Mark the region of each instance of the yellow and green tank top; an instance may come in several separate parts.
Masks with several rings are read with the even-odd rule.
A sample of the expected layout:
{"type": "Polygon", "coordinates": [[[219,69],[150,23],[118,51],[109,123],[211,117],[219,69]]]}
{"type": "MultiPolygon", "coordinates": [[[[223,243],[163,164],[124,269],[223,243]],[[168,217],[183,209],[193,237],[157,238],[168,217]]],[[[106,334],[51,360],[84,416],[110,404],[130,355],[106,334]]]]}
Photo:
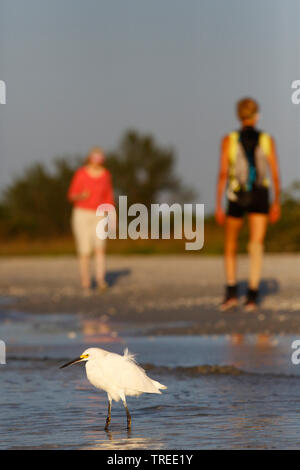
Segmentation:
{"type": "Polygon", "coordinates": [[[228,197],[231,201],[236,199],[236,193],[240,191],[251,191],[256,187],[269,187],[268,170],[268,158],[271,152],[272,142],[271,136],[265,132],[261,132],[252,127],[246,127],[239,131],[232,132],[228,135],[229,139],[229,172],[228,197]]]}

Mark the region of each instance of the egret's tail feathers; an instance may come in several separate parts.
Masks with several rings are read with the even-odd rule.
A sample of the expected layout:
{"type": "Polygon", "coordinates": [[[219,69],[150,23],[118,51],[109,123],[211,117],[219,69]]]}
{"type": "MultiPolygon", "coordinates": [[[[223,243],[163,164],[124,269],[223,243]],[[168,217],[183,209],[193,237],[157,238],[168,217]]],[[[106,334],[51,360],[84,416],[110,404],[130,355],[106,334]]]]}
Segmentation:
{"type": "Polygon", "coordinates": [[[124,351],[124,356],[127,360],[131,361],[136,362],[135,357],[135,355],[129,352],[128,348],[125,348],[124,351]]]}
{"type": "Polygon", "coordinates": [[[119,373],[119,384],[123,386],[126,395],[134,395],[138,396],[142,393],[155,393],[159,394],[162,392],[159,390],[168,388],[147,376],[146,371],[137,364],[135,359],[135,355],[130,354],[127,347],[124,351],[123,361],[124,359],[124,366],[120,375],[119,373]]]}

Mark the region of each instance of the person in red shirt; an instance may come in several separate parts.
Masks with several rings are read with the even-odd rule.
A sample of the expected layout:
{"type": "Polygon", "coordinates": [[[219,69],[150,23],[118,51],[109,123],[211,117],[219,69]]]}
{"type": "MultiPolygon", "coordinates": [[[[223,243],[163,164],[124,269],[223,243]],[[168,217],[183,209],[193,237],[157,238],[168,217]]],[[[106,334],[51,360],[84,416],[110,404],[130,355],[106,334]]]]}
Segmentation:
{"type": "Polygon", "coordinates": [[[107,286],[105,279],[105,240],[98,237],[96,233],[96,227],[100,219],[96,215],[96,211],[99,205],[104,204],[109,204],[114,205],[114,200],[112,182],[110,172],[103,166],[105,158],[102,148],[96,147],[91,149],[85,161],[84,165],[77,170],[72,179],[68,192],[68,199],[73,203],[72,220],[72,229],[74,236],[79,259],[81,284],[85,291],[89,291],[91,282],[90,281],[89,263],[91,254],[95,252],[96,279],[100,290],[104,290],[107,286]]]}

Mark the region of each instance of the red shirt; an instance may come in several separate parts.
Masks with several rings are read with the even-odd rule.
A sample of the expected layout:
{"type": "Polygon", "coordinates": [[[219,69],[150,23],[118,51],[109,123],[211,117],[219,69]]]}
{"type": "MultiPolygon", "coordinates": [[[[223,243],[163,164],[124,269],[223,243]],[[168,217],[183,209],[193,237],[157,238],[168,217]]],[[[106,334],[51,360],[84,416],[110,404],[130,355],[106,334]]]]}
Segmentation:
{"type": "Polygon", "coordinates": [[[96,210],[98,206],[105,203],[114,205],[114,200],[112,184],[110,172],[106,169],[99,177],[93,177],[86,171],[85,167],[81,167],[75,172],[68,191],[68,199],[73,202],[75,207],[92,210],[96,210]],[[89,198],[82,200],[72,201],[72,196],[76,196],[85,191],[89,193],[89,198]]]}

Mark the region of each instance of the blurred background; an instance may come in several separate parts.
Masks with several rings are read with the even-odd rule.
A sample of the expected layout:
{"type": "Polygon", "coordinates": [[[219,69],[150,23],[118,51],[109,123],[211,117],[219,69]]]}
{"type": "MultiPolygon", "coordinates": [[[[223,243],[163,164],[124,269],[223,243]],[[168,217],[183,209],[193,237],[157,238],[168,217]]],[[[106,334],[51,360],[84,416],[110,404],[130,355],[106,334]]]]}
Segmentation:
{"type": "MultiPolygon", "coordinates": [[[[236,100],[245,95],[254,96],[260,103],[262,108],[260,127],[273,135],[277,141],[284,192],[282,220],[269,230],[266,247],[269,252],[299,251],[300,243],[299,210],[299,135],[300,109],[291,103],[291,83],[300,76],[298,59],[300,51],[299,21],[300,5],[298,0],[254,0],[250,2],[235,0],[189,0],[182,9],[182,0],[141,0],[88,0],[83,4],[81,0],[27,0],[0,0],[0,77],[7,84],[7,104],[1,106],[0,137],[1,162],[0,183],[0,254],[65,254],[74,253],[69,221],[71,207],[65,197],[71,176],[92,145],[101,145],[107,153],[107,165],[112,173],[116,194],[127,194],[130,202],[190,201],[204,203],[206,216],[204,254],[222,253],[222,229],[216,227],[212,216],[221,136],[238,127],[234,110],[236,100]]],[[[184,252],[184,241],[116,241],[109,242],[108,251],[114,253],[171,253],[184,252]]],[[[243,252],[246,242],[246,228],[239,247],[243,252]]]]}

